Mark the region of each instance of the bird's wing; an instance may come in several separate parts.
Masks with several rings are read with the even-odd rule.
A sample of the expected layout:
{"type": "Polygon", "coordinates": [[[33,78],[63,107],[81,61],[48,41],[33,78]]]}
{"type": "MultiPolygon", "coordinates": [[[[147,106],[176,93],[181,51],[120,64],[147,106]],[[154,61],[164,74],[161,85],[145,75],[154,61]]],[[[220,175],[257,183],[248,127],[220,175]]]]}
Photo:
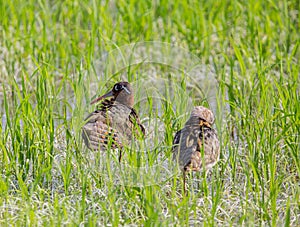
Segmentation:
{"type": "Polygon", "coordinates": [[[137,132],[135,132],[139,135],[140,135],[144,136],[145,134],[145,129],[143,125],[141,123],[139,116],[138,117],[137,113],[134,108],[131,108],[131,111],[129,116],[129,120],[134,127],[135,128],[137,128],[137,132]]]}
{"type": "Polygon", "coordinates": [[[198,131],[193,130],[189,127],[185,127],[177,132],[174,137],[173,144],[172,153],[173,151],[173,159],[177,161],[178,158],[179,165],[183,168],[188,165],[191,161],[192,155],[196,150],[197,149],[197,145],[198,131]]]}
{"type": "Polygon", "coordinates": [[[180,131],[177,131],[174,137],[173,142],[173,146],[178,146],[180,142],[181,132],[183,130],[178,130],[180,131]]]}
{"type": "Polygon", "coordinates": [[[93,150],[97,150],[106,148],[108,146],[114,148],[122,146],[120,139],[116,131],[111,127],[110,126],[110,120],[108,116],[104,116],[105,112],[104,111],[96,110],[87,117],[85,125],[82,128],[82,136],[86,145],[91,149],[93,150]]]}
{"type": "Polygon", "coordinates": [[[211,168],[218,160],[220,151],[220,147],[218,138],[216,133],[214,129],[209,127],[200,127],[199,134],[199,138],[197,148],[197,150],[200,154],[201,160],[202,158],[201,165],[203,160],[205,161],[205,165],[207,169],[211,168]],[[204,156],[201,156],[203,152],[204,156]]]}
{"type": "Polygon", "coordinates": [[[197,126],[184,126],[186,127],[176,133],[173,142],[173,159],[176,160],[178,159],[179,164],[184,170],[191,169],[199,171],[202,167],[204,161],[207,169],[211,168],[218,160],[220,150],[219,143],[216,133],[214,129],[204,126],[201,127],[197,126]]]}

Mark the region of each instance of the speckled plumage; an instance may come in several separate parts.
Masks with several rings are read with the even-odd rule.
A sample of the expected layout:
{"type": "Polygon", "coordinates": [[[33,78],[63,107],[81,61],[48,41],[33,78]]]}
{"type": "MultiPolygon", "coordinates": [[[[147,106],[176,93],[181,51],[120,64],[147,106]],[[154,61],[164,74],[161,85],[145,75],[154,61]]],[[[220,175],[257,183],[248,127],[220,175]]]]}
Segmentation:
{"type": "Polygon", "coordinates": [[[97,107],[97,110],[93,112],[86,118],[86,122],[82,129],[82,136],[87,147],[92,150],[105,150],[109,147],[114,148],[122,148],[125,143],[129,144],[134,136],[139,135],[145,135],[145,130],[136,112],[133,108],[133,90],[128,82],[120,82],[114,85],[111,91],[93,101],[92,104],[102,101],[97,107]],[[113,97],[110,99],[104,99],[111,96],[113,97]]]}
{"type": "Polygon", "coordinates": [[[173,154],[173,158],[179,165],[185,176],[185,172],[190,171],[195,171],[208,170],[214,166],[217,162],[219,158],[220,151],[220,147],[219,142],[216,131],[211,127],[214,121],[214,116],[212,112],[208,109],[202,106],[198,106],[193,109],[190,117],[183,128],[176,133],[173,142],[173,146],[172,150],[173,154]]]}

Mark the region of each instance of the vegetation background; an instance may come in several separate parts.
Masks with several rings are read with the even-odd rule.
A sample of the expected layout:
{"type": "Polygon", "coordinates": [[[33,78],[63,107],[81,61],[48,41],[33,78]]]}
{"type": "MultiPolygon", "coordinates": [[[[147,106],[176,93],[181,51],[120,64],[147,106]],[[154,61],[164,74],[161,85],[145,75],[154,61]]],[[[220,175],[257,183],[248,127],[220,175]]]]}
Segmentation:
{"type": "MultiPolygon", "coordinates": [[[[68,0],[64,1],[24,0],[5,1],[0,0],[0,111],[2,118],[0,122],[0,226],[105,225],[130,225],[163,226],[172,225],[277,226],[300,226],[300,153],[299,56],[299,41],[300,5],[299,0],[288,1],[238,0],[145,1],[133,0],[128,1],[68,0]],[[197,80],[182,76],[171,76],[169,67],[162,67],[151,75],[145,65],[142,72],[138,67],[126,71],[124,78],[132,82],[140,79],[156,81],[172,81],[178,89],[168,96],[168,89],[161,93],[162,104],[159,109],[144,111],[138,103],[137,108],[144,122],[148,119],[160,119],[152,131],[159,131],[159,126],[164,126],[161,140],[155,142],[155,148],[151,155],[153,163],[160,156],[169,158],[173,134],[185,123],[192,105],[215,105],[216,125],[222,145],[221,158],[218,164],[206,178],[204,172],[189,177],[189,194],[183,197],[180,174],[176,174],[158,184],[132,186],[118,183],[116,174],[109,164],[116,165],[113,158],[103,164],[103,153],[93,153],[84,147],[80,138],[80,129],[87,113],[93,109],[88,104],[92,96],[110,87],[115,82],[124,77],[124,73],[111,75],[101,68],[101,56],[128,44],[146,41],[156,41],[169,43],[182,48],[198,57],[201,65],[210,69],[213,76],[209,80],[214,81],[216,98],[213,104],[202,95],[197,80]]],[[[147,102],[152,103],[152,98],[148,97],[147,102]]],[[[125,166],[121,174],[127,171],[125,166]]]]}

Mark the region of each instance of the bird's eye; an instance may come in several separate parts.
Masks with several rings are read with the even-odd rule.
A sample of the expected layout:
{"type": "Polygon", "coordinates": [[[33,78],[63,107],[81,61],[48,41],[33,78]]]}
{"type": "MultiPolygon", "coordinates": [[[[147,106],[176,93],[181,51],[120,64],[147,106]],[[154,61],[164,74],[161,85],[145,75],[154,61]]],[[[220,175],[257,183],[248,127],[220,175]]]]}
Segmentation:
{"type": "Polygon", "coordinates": [[[115,91],[119,91],[123,89],[123,86],[119,84],[116,84],[114,88],[115,91]]]}

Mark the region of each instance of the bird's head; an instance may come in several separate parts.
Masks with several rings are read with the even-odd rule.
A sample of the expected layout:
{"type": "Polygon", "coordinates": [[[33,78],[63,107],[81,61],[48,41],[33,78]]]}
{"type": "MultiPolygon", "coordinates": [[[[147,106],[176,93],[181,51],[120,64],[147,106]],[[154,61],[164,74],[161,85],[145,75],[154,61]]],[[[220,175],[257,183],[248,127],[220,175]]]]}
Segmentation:
{"type": "Polygon", "coordinates": [[[214,122],[214,113],[213,115],[212,111],[205,107],[201,106],[198,106],[194,107],[194,108],[191,113],[191,117],[196,117],[200,118],[205,121],[209,123],[211,126],[214,122]]]}
{"type": "Polygon", "coordinates": [[[133,90],[131,86],[128,82],[118,82],[113,86],[112,90],[107,93],[104,95],[97,98],[90,103],[92,104],[96,103],[106,98],[111,97],[116,101],[130,107],[133,107],[134,101],[134,97],[133,90]]]}

